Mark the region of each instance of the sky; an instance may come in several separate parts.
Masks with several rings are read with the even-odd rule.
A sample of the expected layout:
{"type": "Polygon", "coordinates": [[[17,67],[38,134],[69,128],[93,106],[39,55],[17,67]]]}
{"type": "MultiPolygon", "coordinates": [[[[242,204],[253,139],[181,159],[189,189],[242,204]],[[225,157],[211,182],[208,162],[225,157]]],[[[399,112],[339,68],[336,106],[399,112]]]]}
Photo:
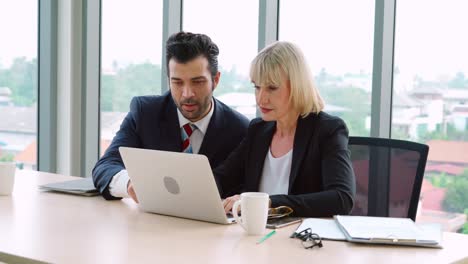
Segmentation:
{"type": "Polygon", "coordinates": [[[38,9],[37,0],[16,0],[12,1],[6,0],[0,0],[0,67],[8,67],[14,57],[26,56],[29,59],[37,57],[37,29],[38,9]]]}
{"type": "Polygon", "coordinates": [[[136,63],[148,61],[157,64],[161,64],[162,44],[162,9],[163,7],[162,0],[102,0],[102,64],[104,68],[110,68],[115,60],[120,64],[136,63]]]}
{"type": "MultiPolygon", "coordinates": [[[[280,39],[296,42],[304,51],[313,72],[317,73],[322,67],[335,74],[364,71],[370,73],[372,69],[374,23],[374,0],[288,0],[281,1],[279,35],[280,39]]],[[[397,6],[395,53],[395,63],[401,73],[410,76],[415,74],[429,78],[446,74],[453,75],[460,70],[468,76],[468,35],[465,31],[468,27],[468,0],[399,0],[397,6]]],[[[147,61],[160,65],[162,50],[162,0],[103,0],[102,21],[102,68],[110,68],[114,60],[122,65],[147,61]]],[[[234,67],[243,74],[247,74],[250,62],[257,52],[258,10],[258,1],[246,0],[184,0],[183,30],[206,33],[217,43],[220,49],[219,59],[221,67],[228,70],[234,67]]],[[[37,53],[37,0],[0,0],[0,66],[7,67],[13,58],[18,56],[35,57],[37,53]]]]}

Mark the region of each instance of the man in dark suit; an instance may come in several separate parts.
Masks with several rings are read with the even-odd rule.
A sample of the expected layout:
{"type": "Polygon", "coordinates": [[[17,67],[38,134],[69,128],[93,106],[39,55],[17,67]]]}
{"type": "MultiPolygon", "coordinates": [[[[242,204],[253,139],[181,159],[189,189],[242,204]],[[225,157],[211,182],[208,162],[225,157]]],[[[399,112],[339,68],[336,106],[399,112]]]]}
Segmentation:
{"type": "Polygon", "coordinates": [[[130,105],[130,111],[126,117],[111,144],[104,155],[97,163],[93,171],[94,186],[102,193],[104,198],[110,200],[130,197],[139,202],[121,158],[119,151],[120,146],[160,150],[203,154],[207,156],[212,168],[219,166],[241,141],[245,136],[248,125],[248,119],[211,96],[220,79],[217,57],[219,53],[217,45],[206,35],[180,32],[171,36],[166,43],[166,64],[169,81],[170,91],[160,96],[142,96],[133,98],[130,105]]]}

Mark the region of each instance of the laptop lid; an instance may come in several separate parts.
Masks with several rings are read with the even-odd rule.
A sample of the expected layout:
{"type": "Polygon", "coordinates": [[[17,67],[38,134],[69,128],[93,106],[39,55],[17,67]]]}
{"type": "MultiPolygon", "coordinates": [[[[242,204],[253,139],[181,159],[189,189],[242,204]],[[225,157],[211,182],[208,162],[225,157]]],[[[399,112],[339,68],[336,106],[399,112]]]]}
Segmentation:
{"type": "Polygon", "coordinates": [[[233,222],[232,219],[227,219],[222,203],[215,180],[210,167],[207,157],[203,155],[164,151],[124,147],[120,147],[119,150],[139,201],[140,208],[148,212],[191,219],[223,224],[229,224],[233,222]]]}

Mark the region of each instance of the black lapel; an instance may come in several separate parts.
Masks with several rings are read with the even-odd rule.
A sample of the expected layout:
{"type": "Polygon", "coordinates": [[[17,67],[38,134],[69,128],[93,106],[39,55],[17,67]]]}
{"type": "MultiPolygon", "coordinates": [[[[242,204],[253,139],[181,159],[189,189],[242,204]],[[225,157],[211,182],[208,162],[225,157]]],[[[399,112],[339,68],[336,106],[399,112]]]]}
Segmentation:
{"type": "Polygon", "coordinates": [[[298,174],[305,155],[306,150],[309,148],[309,143],[313,133],[317,117],[317,114],[311,113],[305,118],[299,117],[294,139],[293,148],[293,154],[291,168],[291,172],[289,182],[288,194],[290,193],[295,180],[298,174]]]}
{"type": "Polygon", "coordinates": [[[205,156],[210,157],[214,157],[217,149],[223,145],[222,140],[226,137],[219,136],[227,131],[223,131],[225,126],[224,109],[222,105],[213,97],[214,107],[215,107],[204,137],[201,145],[199,150],[199,154],[207,155],[205,156]]]}
{"type": "Polygon", "coordinates": [[[182,144],[181,133],[177,112],[177,108],[174,102],[170,93],[169,92],[165,94],[167,97],[165,101],[166,103],[161,116],[159,130],[160,128],[160,132],[161,140],[159,140],[160,144],[159,149],[169,151],[180,152],[182,148],[182,144]]]}
{"type": "Polygon", "coordinates": [[[260,132],[256,133],[251,143],[253,147],[252,150],[252,154],[248,163],[249,164],[247,170],[248,175],[246,180],[247,182],[246,186],[248,191],[258,191],[259,186],[262,175],[263,168],[265,159],[270,147],[273,135],[276,129],[276,122],[266,122],[264,126],[260,128],[260,132]]]}

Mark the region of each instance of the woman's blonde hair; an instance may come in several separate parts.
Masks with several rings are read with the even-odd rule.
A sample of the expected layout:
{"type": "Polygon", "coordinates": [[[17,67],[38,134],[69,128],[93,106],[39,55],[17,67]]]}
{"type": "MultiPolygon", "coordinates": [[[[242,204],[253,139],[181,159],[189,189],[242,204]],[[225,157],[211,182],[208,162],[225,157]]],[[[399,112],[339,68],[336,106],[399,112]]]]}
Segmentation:
{"type": "Polygon", "coordinates": [[[298,46],[292,43],[283,41],[278,41],[269,45],[259,52],[252,62],[250,69],[250,78],[256,85],[269,86],[267,85],[280,86],[283,78],[287,78],[290,83],[291,90],[290,95],[289,102],[293,110],[297,111],[303,118],[310,113],[318,113],[324,109],[324,103],[314,83],[312,75],[309,69],[308,65],[302,52],[298,46]]]}

